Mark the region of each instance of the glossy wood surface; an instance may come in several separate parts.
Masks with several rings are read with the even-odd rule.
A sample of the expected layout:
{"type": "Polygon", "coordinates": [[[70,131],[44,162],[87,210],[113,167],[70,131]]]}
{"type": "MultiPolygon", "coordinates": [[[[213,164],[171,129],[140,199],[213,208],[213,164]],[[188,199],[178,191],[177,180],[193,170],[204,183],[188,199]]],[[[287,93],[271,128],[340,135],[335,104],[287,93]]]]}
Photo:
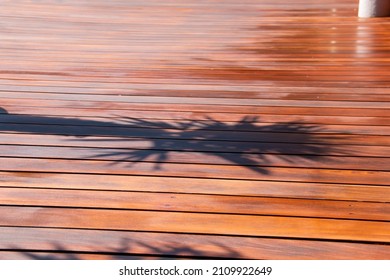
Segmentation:
{"type": "Polygon", "coordinates": [[[185,258],[262,259],[390,259],[390,22],[388,18],[365,19],[357,18],[357,0],[291,1],[284,0],[112,1],[72,1],[3,1],[1,10],[0,82],[0,259],[180,259],[185,258]]]}

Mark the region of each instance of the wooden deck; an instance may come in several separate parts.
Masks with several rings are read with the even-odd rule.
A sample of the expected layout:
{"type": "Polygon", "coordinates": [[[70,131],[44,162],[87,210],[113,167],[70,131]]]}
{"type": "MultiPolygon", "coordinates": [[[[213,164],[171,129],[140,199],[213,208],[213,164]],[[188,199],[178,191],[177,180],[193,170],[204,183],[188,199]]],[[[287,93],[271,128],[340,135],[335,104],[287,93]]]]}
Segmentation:
{"type": "Polygon", "coordinates": [[[330,259],[390,259],[390,111],[390,18],[360,19],[356,17],[357,0],[287,0],[79,1],[3,1],[1,5],[0,84],[0,259],[134,259],[157,258],[330,259]]]}

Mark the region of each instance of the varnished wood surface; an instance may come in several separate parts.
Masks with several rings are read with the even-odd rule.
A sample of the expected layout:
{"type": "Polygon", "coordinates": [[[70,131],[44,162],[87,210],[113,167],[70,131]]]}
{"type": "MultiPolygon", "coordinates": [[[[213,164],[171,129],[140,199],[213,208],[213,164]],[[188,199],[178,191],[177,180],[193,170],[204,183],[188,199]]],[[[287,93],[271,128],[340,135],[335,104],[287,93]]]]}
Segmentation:
{"type": "Polygon", "coordinates": [[[358,19],[356,0],[295,1],[279,0],[119,1],[3,1],[1,10],[0,85],[0,259],[171,259],[204,258],[255,259],[390,259],[390,110],[390,22],[388,18],[358,19]]]}

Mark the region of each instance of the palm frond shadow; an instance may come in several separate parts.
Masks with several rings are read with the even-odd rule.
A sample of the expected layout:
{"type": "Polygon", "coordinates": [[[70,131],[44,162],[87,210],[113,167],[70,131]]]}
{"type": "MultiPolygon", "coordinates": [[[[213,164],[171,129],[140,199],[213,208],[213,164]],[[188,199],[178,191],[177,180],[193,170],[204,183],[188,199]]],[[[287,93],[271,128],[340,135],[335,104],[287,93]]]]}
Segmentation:
{"type": "Polygon", "coordinates": [[[168,121],[123,117],[115,117],[116,121],[102,121],[34,115],[11,115],[1,108],[2,118],[0,131],[15,131],[27,133],[65,135],[70,137],[69,141],[97,142],[102,141],[109,143],[109,147],[85,159],[106,160],[112,164],[127,163],[130,167],[140,162],[153,162],[155,170],[163,169],[165,163],[183,163],[183,159],[178,160],[179,155],[187,154],[188,163],[239,165],[263,174],[269,174],[268,167],[276,157],[280,160],[288,163],[303,162],[315,162],[321,160],[327,155],[332,154],[345,155],[341,148],[329,144],[334,137],[320,125],[298,122],[261,123],[260,117],[246,116],[238,121],[226,122],[220,121],[207,116],[198,120],[168,121]],[[121,142],[119,149],[115,143],[121,142]],[[212,158],[216,159],[208,162],[212,158]]]}
{"type": "Polygon", "coordinates": [[[315,162],[323,159],[323,155],[332,153],[345,154],[339,147],[327,144],[332,137],[331,135],[323,134],[324,130],[321,126],[305,124],[300,122],[288,122],[260,125],[260,118],[247,116],[235,123],[222,122],[208,117],[202,120],[181,121],[173,123],[145,120],[133,118],[122,118],[128,127],[144,127],[155,131],[157,136],[138,139],[119,138],[113,141],[134,141],[147,140],[150,146],[146,149],[130,150],[124,150],[98,154],[97,158],[119,158],[121,159],[112,163],[125,162],[132,166],[138,162],[154,162],[154,170],[161,170],[165,162],[175,162],[175,155],[181,152],[192,153],[196,157],[201,153],[211,155],[222,159],[223,164],[239,165],[263,174],[269,174],[268,165],[273,164],[270,155],[276,155],[280,160],[290,163],[306,161],[315,162]]]}
{"type": "Polygon", "coordinates": [[[160,246],[153,245],[148,243],[133,240],[130,238],[122,238],[117,246],[113,247],[109,246],[105,248],[100,248],[95,251],[90,248],[87,250],[76,251],[57,242],[51,242],[51,249],[37,250],[31,250],[14,245],[6,250],[17,252],[21,255],[24,256],[23,259],[37,260],[76,260],[91,259],[90,255],[98,255],[105,256],[105,259],[117,260],[126,259],[144,259],[148,257],[155,259],[168,259],[172,258],[179,259],[191,258],[204,259],[242,259],[243,257],[239,252],[222,244],[216,243],[208,244],[212,247],[216,249],[218,253],[200,249],[193,246],[182,244],[167,244],[160,246]]]}

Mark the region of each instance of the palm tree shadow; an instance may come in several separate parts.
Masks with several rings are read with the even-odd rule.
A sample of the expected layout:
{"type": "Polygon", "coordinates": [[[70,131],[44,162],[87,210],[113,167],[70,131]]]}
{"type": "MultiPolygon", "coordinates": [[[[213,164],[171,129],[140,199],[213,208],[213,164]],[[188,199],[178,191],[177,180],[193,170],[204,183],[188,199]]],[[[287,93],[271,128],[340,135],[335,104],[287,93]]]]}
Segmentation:
{"type": "Polygon", "coordinates": [[[153,162],[155,171],[162,169],[165,162],[176,162],[175,158],[178,153],[184,153],[195,156],[201,154],[214,157],[219,159],[216,164],[227,164],[243,166],[253,171],[263,174],[269,174],[268,166],[272,163],[269,155],[277,156],[280,160],[291,163],[303,160],[313,162],[322,160],[324,155],[336,152],[343,153],[341,149],[327,143],[333,139],[332,134],[327,133],[322,126],[298,122],[283,122],[267,124],[261,123],[259,117],[247,116],[236,122],[224,122],[208,117],[199,120],[167,121],[122,117],[119,122],[88,120],[77,118],[67,118],[33,115],[9,115],[5,109],[0,108],[1,123],[0,131],[42,134],[65,135],[71,137],[68,141],[74,141],[76,136],[78,141],[108,141],[112,150],[106,149],[101,153],[97,153],[84,159],[105,160],[110,160],[111,164],[116,164],[124,162],[131,166],[141,162],[153,162]],[[148,146],[144,148],[140,148],[133,144],[140,141],[147,142],[148,146]],[[114,149],[117,142],[124,142],[119,146],[129,148],[114,149]],[[99,140],[94,139],[100,136],[99,140]]]}
{"type": "MultiPolygon", "coordinates": [[[[119,161],[112,163],[127,162],[131,165],[145,161],[155,163],[155,170],[163,169],[163,164],[168,161],[175,162],[174,154],[181,152],[198,154],[199,153],[209,154],[222,159],[229,164],[242,166],[262,174],[270,174],[267,165],[272,163],[269,155],[275,155],[280,159],[286,162],[292,163],[303,160],[313,162],[323,159],[323,155],[327,155],[331,153],[345,154],[341,149],[327,143],[333,136],[321,134],[325,131],[321,126],[296,122],[287,122],[261,125],[257,125],[260,121],[259,117],[246,116],[237,122],[232,123],[224,122],[209,118],[202,120],[183,121],[172,124],[160,121],[156,122],[143,120],[135,118],[125,118],[129,127],[147,127],[156,131],[160,137],[146,139],[151,144],[147,150],[139,150],[119,151],[97,154],[96,158],[105,158],[120,157],[119,161]],[[292,143],[287,142],[290,137],[292,143]],[[286,139],[277,139],[282,136],[286,139]]],[[[127,139],[121,138],[113,141],[130,141],[127,139]]]]}
{"type": "Polygon", "coordinates": [[[72,248],[68,248],[60,243],[52,241],[50,249],[35,250],[31,250],[14,245],[6,249],[8,251],[20,252],[24,259],[37,260],[76,260],[89,259],[89,255],[100,255],[112,260],[131,259],[145,259],[145,257],[150,257],[156,259],[182,258],[213,259],[242,259],[243,257],[239,252],[222,244],[216,243],[210,244],[216,248],[218,253],[211,253],[206,250],[198,249],[194,246],[183,244],[167,244],[162,246],[158,246],[139,241],[135,241],[130,238],[122,238],[117,246],[109,246],[102,250],[101,248],[95,251],[90,249],[86,250],[76,251],[72,248]],[[139,250],[141,247],[141,253],[139,250]]]}

